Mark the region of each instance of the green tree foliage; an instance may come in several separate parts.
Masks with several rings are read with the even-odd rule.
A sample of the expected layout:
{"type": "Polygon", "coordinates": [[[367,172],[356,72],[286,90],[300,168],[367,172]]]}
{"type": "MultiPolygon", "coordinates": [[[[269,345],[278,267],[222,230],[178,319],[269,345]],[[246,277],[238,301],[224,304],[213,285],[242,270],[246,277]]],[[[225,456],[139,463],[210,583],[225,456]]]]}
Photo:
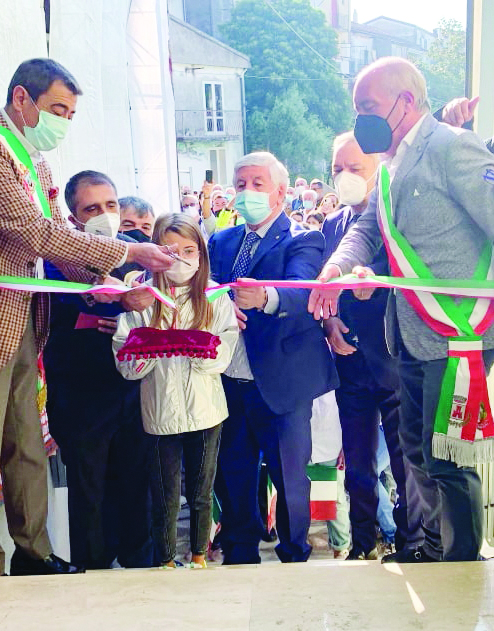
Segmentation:
{"type": "Polygon", "coordinates": [[[298,174],[308,179],[325,177],[326,163],[329,159],[332,134],[328,128],[323,125],[317,116],[308,112],[308,107],[303,100],[297,87],[293,84],[286,92],[276,97],[272,108],[266,111],[257,110],[247,119],[247,139],[250,150],[265,150],[270,151],[284,163],[290,174],[292,181],[298,174]]]}
{"type": "Polygon", "coordinates": [[[351,108],[350,99],[341,79],[336,72],[334,58],[338,54],[336,32],[326,24],[324,13],[312,8],[308,0],[241,0],[235,4],[230,22],[220,27],[224,42],[250,57],[251,67],[245,75],[246,102],[249,150],[260,146],[259,142],[281,157],[281,153],[273,147],[291,147],[290,151],[283,150],[283,156],[290,155],[291,162],[300,165],[300,171],[309,173],[321,158],[319,148],[322,143],[326,148],[325,159],[329,158],[328,137],[346,130],[350,127],[351,108]],[[314,151],[310,151],[310,144],[303,140],[300,133],[302,126],[314,142],[314,151]],[[275,120],[275,115],[289,116],[294,125],[288,124],[286,119],[275,120]],[[283,19],[309,44],[311,49],[293,32],[283,19]],[[276,129],[279,137],[267,138],[265,129],[274,134],[276,129]],[[298,101],[289,109],[289,95],[298,101]],[[317,143],[316,135],[321,133],[321,143],[317,143]],[[316,134],[311,132],[310,128],[317,130],[316,134]]]}
{"type": "Polygon", "coordinates": [[[421,70],[426,78],[431,106],[433,111],[444,105],[453,98],[464,95],[465,89],[466,43],[466,35],[460,22],[452,19],[441,19],[438,25],[438,37],[430,47],[425,59],[412,59],[421,70]]]}

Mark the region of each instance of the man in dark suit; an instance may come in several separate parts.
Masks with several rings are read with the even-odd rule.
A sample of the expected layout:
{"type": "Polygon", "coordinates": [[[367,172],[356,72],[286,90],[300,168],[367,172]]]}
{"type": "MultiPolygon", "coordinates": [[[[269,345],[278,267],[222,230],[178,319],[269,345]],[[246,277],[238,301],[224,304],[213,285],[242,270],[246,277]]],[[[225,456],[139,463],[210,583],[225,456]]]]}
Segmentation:
{"type": "MultiPolygon", "coordinates": [[[[398,437],[399,403],[399,384],[396,359],[390,356],[385,342],[384,319],[389,290],[380,289],[367,301],[361,301],[349,290],[341,294],[338,315],[325,320],[325,330],[333,350],[340,381],[336,394],[340,417],[346,468],[346,485],[350,498],[350,514],[353,547],[348,559],[377,558],[376,529],[378,502],[378,476],[376,456],[379,422],[382,422],[394,477],[397,484],[397,501],[393,513],[397,528],[395,539],[397,549],[403,548],[408,538],[406,485],[406,479],[402,453],[398,437]]],[[[364,155],[351,131],[337,137],[334,142],[332,164],[333,177],[340,201],[344,205],[342,209],[328,216],[323,225],[322,231],[326,239],[325,260],[331,256],[344,236],[359,219],[367,204],[369,195],[374,185],[379,158],[376,154],[364,155]]],[[[409,545],[421,543],[420,522],[420,503],[416,497],[409,520],[413,523],[409,545]]],[[[385,250],[381,249],[370,265],[374,273],[386,275],[389,271],[385,250]]]]}
{"type": "MultiPolygon", "coordinates": [[[[150,456],[149,445],[141,422],[139,382],[126,381],[116,370],[111,344],[117,316],[124,310],[141,310],[153,302],[153,297],[145,290],[137,289],[109,304],[88,302],[78,295],[60,294],[53,295],[49,338],[44,353],[48,392],[47,410],[51,432],[61,449],[61,455],[67,469],[71,561],[90,569],[108,568],[115,558],[124,567],[145,567],[152,564],[152,550],[148,504],[148,471],[150,456]]],[[[84,171],[73,176],[66,185],[65,198],[71,213],[70,219],[81,231],[114,237],[130,243],[133,239],[117,233],[120,223],[119,205],[115,185],[104,173],[84,171]]],[[[51,278],[64,279],[53,265],[45,263],[46,275],[51,278]]]]}
{"type": "MultiPolygon", "coordinates": [[[[222,542],[225,564],[260,562],[258,546],[263,530],[257,499],[257,479],[261,454],[278,493],[276,515],[279,544],[275,550],[282,562],[306,561],[312,550],[306,539],[310,522],[310,485],[305,469],[311,454],[310,418],[313,399],[337,386],[335,367],[321,328],[306,312],[307,291],[298,289],[280,289],[257,287],[234,290],[234,297],[242,334],[231,364],[225,373],[224,384],[230,415],[224,424],[218,464],[217,490],[222,507],[222,542]]],[[[282,211],[288,180],[286,168],[268,152],[248,154],[235,166],[236,208],[247,223],[215,234],[209,242],[213,278],[221,284],[242,277],[288,280],[316,278],[321,265],[324,245],[323,237],[316,231],[293,231],[293,225],[282,211]]]]}

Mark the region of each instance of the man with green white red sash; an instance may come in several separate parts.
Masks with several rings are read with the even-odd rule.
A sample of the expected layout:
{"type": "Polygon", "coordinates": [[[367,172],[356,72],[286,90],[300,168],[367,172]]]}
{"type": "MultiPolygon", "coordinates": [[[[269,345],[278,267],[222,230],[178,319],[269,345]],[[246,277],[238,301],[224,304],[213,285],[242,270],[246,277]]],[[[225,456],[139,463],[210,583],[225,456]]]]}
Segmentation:
{"type": "MultiPolygon", "coordinates": [[[[494,160],[476,134],[438,123],[429,112],[425,80],[414,64],[399,58],[383,58],[364,69],[356,79],[353,102],[358,113],[354,133],[364,153],[382,153],[384,161],[369,206],[324,266],[320,280],[329,280],[367,263],[384,240],[392,276],[421,279],[450,279],[454,289],[455,279],[493,280],[492,249],[494,231],[494,160]]],[[[401,390],[400,442],[419,488],[426,536],[422,546],[384,557],[384,561],[419,562],[440,560],[457,561],[477,560],[483,536],[483,510],[480,480],[473,465],[493,459],[494,426],[487,391],[485,374],[494,362],[494,313],[490,300],[441,296],[425,291],[397,291],[391,294],[386,316],[387,341],[391,351],[398,355],[401,390]]],[[[308,309],[318,318],[335,310],[337,295],[333,290],[312,291],[308,309]]],[[[357,297],[368,299],[370,290],[356,290],[357,297]]],[[[371,272],[366,267],[353,270],[363,277],[371,272]]]]}
{"type": "MultiPolygon", "coordinates": [[[[0,110],[0,276],[32,278],[34,285],[42,273],[41,259],[49,260],[62,270],[67,279],[87,283],[102,282],[110,271],[126,262],[136,262],[152,270],[167,269],[174,260],[155,244],[127,243],[70,229],[62,217],[57,201],[58,189],[54,188],[49,167],[40,152],[54,149],[67,133],[81,91],[76,81],[66,69],[50,59],[32,59],[21,64],[11,79],[5,108],[0,110]]],[[[47,503],[46,464],[36,403],[37,357],[47,338],[49,309],[48,294],[0,289],[0,465],[8,527],[16,547],[11,563],[11,574],[61,574],[77,572],[81,569],[53,555],[46,529],[47,503]]],[[[0,575],[4,573],[4,553],[0,547],[0,575]]]]}

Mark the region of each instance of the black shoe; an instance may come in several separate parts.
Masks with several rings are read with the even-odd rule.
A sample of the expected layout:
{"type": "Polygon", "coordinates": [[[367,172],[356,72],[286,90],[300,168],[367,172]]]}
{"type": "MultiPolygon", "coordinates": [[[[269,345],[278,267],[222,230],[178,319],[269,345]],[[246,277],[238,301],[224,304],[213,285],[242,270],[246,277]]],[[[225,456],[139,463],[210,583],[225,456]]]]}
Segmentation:
{"type": "Polygon", "coordinates": [[[378,560],[378,553],[377,546],[370,551],[367,555],[364,551],[359,548],[352,548],[349,554],[346,558],[347,561],[356,560],[378,560]]]}
{"type": "Polygon", "coordinates": [[[268,543],[277,541],[278,537],[275,529],[273,528],[268,532],[265,528],[261,536],[261,540],[268,543]]]}
{"type": "Polygon", "coordinates": [[[43,575],[64,574],[73,574],[86,572],[84,568],[69,563],[52,553],[44,559],[35,559],[29,556],[19,548],[16,548],[11,560],[10,571],[11,576],[43,575]]]}
{"type": "Polygon", "coordinates": [[[414,549],[403,549],[397,552],[383,556],[381,560],[382,563],[396,562],[397,563],[414,563],[435,562],[439,560],[426,554],[422,546],[420,546],[414,549]]]}

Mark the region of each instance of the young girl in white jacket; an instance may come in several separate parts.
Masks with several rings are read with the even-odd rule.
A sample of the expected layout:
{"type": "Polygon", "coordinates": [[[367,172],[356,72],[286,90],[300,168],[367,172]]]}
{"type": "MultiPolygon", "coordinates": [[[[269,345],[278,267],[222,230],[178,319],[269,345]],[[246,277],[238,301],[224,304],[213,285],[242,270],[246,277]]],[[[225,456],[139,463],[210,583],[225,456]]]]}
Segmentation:
{"type": "Polygon", "coordinates": [[[177,254],[190,265],[177,260],[167,272],[154,274],[152,284],[172,296],[178,308],[176,313],[156,300],[153,306],[141,312],[127,312],[120,317],[113,344],[115,354],[124,344],[131,329],[139,327],[190,329],[204,330],[219,336],[221,341],[215,359],[204,359],[181,356],[117,361],[117,368],[126,379],[141,379],[141,403],[143,424],[146,432],[155,436],[155,453],[161,506],[165,519],[161,564],[167,567],[175,567],[177,517],[180,507],[182,458],[185,470],[186,497],[190,510],[190,538],[192,557],[191,567],[206,567],[205,554],[210,532],[213,488],[222,422],[229,416],[220,375],[229,366],[238,336],[238,328],[233,305],[227,293],[209,304],[204,293],[205,288],[214,284],[209,278],[210,268],[206,244],[195,221],[184,214],[170,214],[157,218],[153,238],[154,243],[178,246],[177,254]]]}

